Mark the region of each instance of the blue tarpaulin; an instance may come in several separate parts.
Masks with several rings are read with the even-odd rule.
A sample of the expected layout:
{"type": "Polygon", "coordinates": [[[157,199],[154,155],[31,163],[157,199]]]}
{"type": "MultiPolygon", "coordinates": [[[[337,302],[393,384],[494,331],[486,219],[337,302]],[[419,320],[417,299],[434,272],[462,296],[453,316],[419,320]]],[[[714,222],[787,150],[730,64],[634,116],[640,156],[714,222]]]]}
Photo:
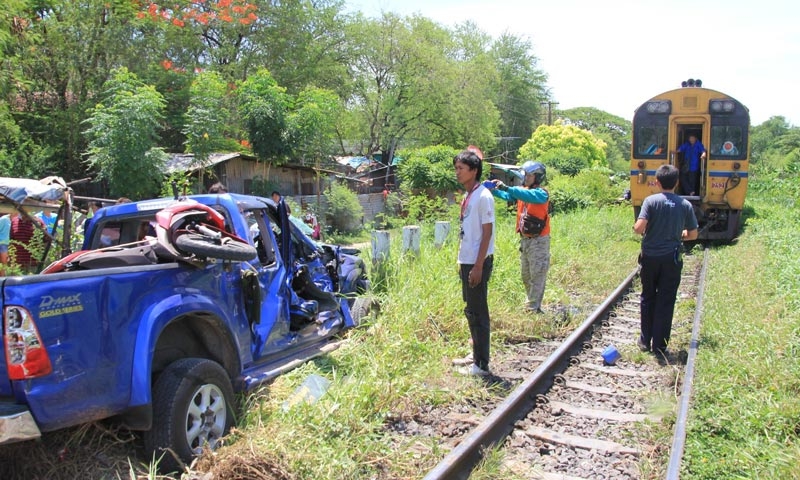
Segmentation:
{"type": "Polygon", "coordinates": [[[58,201],[64,199],[64,192],[69,189],[64,180],[60,177],[52,176],[41,180],[16,178],[0,177],[0,198],[6,198],[17,204],[23,204],[26,200],[47,201],[58,201]]]}

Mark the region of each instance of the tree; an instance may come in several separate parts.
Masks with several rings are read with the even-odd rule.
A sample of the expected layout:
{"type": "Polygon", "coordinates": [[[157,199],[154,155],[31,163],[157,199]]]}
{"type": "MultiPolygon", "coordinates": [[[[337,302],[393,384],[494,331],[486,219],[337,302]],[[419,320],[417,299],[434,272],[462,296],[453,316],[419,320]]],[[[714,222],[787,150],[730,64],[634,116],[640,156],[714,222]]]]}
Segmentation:
{"type": "Polygon", "coordinates": [[[112,72],[112,77],[104,86],[103,103],[98,103],[91,111],[91,115],[86,122],[91,125],[86,134],[90,140],[88,150],[88,163],[98,171],[100,178],[107,180],[113,196],[126,196],[134,199],[152,197],[158,192],[163,176],[163,166],[166,160],[166,154],[156,146],[158,141],[158,130],[165,106],[163,97],[151,86],[146,85],[124,67],[112,72]]]}
{"type": "Polygon", "coordinates": [[[135,17],[134,2],[91,0],[76,2],[58,0],[45,2],[26,2],[27,8],[14,20],[21,26],[8,53],[11,64],[2,66],[13,76],[13,87],[8,93],[15,106],[12,112],[16,122],[34,144],[41,146],[41,152],[47,156],[42,165],[51,173],[56,172],[68,179],[86,176],[86,169],[81,157],[86,148],[85,138],[80,131],[88,109],[94,104],[112,68],[131,62],[139,57],[130,49],[134,30],[131,20],[135,17]]]}
{"type": "Polygon", "coordinates": [[[283,87],[279,86],[267,69],[261,69],[241,84],[237,91],[239,110],[253,150],[258,159],[276,164],[281,164],[286,162],[291,151],[288,135],[287,117],[291,102],[291,98],[283,87]]]}
{"type": "Polygon", "coordinates": [[[579,107],[567,110],[560,111],[558,115],[564,122],[589,131],[595,136],[606,142],[607,146],[606,152],[609,165],[615,170],[626,171],[629,167],[631,144],[631,134],[632,126],[630,121],[601,110],[591,107],[579,107]]]}
{"type": "Polygon", "coordinates": [[[407,150],[402,152],[403,161],[399,164],[397,174],[404,189],[442,194],[446,192],[451,192],[459,187],[453,172],[453,159],[459,150],[446,146],[432,146],[418,149],[407,150]]]}
{"type": "Polygon", "coordinates": [[[753,162],[758,163],[766,153],[775,148],[776,143],[778,139],[792,128],[791,126],[783,116],[774,116],[761,124],[752,128],[750,136],[750,155],[753,162]]]}
{"type": "Polygon", "coordinates": [[[361,20],[349,33],[354,43],[354,93],[347,103],[356,119],[356,130],[362,133],[359,150],[368,153],[381,151],[383,158],[391,159],[399,146],[410,147],[442,143],[465,145],[471,141],[484,147],[494,142],[497,133],[498,115],[485,79],[491,72],[477,68],[463,41],[453,39],[453,33],[423,17],[415,16],[404,18],[391,14],[385,14],[378,20],[361,20]]]}
{"type": "Polygon", "coordinates": [[[204,72],[195,77],[191,87],[191,99],[186,115],[187,120],[184,131],[187,150],[194,154],[193,166],[198,168],[198,189],[203,187],[202,172],[207,165],[210,154],[228,145],[224,137],[226,121],[229,117],[226,106],[227,85],[219,74],[215,72],[204,72]]]}
{"type": "Polygon", "coordinates": [[[342,97],[347,97],[351,80],[349,69],[351,45],[346,37],[350,25],[354,20],[354,15],[343,13],[345,3],[341,0],[317,0],[310,2],[303,0],[286,0],[278,2],[255,2],[264,3],[257,12],[259,17],[259,26],[251,40],[262,48],[254,48],[252,64],[267,66],[278,83],[294,96],[310,85],[335,91],[342,97]]]}
{"type": "Polygon", "coordinates": [[[306,159],[316,161],[331,151],[334,143],[336,130],[336,122],[342,111],[340,100],[334,91],[310,87],[300,92],[295,102],[294,108],[288,115],[287,124],[294,154],[304,163],[306,159]]]}
{"type": "Polygon", "coordinates": [[[563,173],[573,175],[588,167],[608,167],[605,151],[607,145],[603,141],[593,136],[591,132],[579,128],[573,125],[564,125],[559,122],[553,125],[540,125],[534,132],[532,136],[520,149],[520,157],[524,160],[535,159],[555,168],[563,173]]]}
{"type": "Polygon", "coordinates": [[[231,0],[177,0],[167,3],[141,2],[141,8],[136,17],[143,22],[149,22],[156,28],[151,30],[159,38],[160,42],[174,46],[166,51],[165,61],[173,63],[182,68],[213,68],[218,70],[229,80],[242,79],[246,78],[246,67],[252,62],[252,56],[259,46],[250,39],[258,29],[265,26],[264,20],[257,14],[260,10],[269,10],[273,2],[263,1],[231,0]]]}
{"type": "Polygon", "coordinates": [[[501,123],[500,135],[504,142],[504,152],[515,158],[516,151],[532,134],[535,127],[540,123],[541,102],[548,100],[546,85],[547,75],[537,67],[538,59],[532,53],[532,44],[528,41],[505,32],[492,44],[489,54],[498,73],[494,83],[495,103],[500,113],[501,123]]]}

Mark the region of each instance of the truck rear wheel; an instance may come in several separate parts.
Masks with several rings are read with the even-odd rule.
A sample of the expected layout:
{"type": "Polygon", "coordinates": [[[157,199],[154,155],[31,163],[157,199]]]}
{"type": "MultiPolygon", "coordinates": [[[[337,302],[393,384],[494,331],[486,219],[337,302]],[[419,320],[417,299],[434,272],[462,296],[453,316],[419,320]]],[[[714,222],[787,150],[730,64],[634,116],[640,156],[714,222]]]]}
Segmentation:
{"type": "Polygon", "coordinates": [[[232,384],[226,372],[217,362],[199,358],[187,358],[173,362],[159,376],[153,387],[153,427],[143,435],[146,450],[159,459],[159,469],[164,473],[180,471],[207,447],[213,450],[220,445],[221,438],[227,434],[234,422],[232,384]]]}

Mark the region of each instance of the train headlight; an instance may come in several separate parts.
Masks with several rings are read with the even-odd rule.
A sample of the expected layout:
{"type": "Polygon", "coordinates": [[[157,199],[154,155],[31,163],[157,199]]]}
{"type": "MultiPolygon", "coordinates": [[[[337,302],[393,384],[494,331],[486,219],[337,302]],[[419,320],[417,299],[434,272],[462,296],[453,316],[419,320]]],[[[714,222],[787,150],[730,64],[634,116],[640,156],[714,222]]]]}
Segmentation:
{"type": "Polygon", "coordinates": [[[645,165],[644,161],[639,161],[637,165],[640,169],[642,169],[646,166],[645,165]]]}
{"type": "Polygon", "coordinates": [[[709,107],[710,111],[714,113],[732,113],[735,109],[735,103],[730,100],[711,100],[709,107]]]}
{"type": "Polygon", "coordinates": [[[733,162],[733,169],[735,170],[739,170],[741,168],[741,164],[739,162],[735,162],[734,164],[733,162]]]}
{"type": "Polygon", "coordinates": [[[671,102],[668,100],[662,100],[658,101],[651,101],[646,103],[646,109],[648,113],[659,114],[669,114],[671,111],[671,102]]]}

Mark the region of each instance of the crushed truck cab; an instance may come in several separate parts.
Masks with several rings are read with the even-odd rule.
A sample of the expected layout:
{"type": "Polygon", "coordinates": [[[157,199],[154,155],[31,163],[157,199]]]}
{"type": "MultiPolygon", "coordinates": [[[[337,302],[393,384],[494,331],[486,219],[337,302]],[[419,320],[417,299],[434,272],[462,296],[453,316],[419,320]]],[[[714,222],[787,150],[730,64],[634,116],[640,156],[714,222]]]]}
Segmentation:
{"type": "MultiPolygon", "coordinates": [[[[303,234],[289,220],[285,204],[254,196],[226,194],[135,202],[103,208],[88,222],[83,249],[45,268],[41,274],[0,279],[4,355],[0,356],[0,444],[30,439],[48,431],[112,417],[143,434],[145,447],[159,456],[170,448],[186,463],[206,445],[213,447],[234,423],[233,393],[253,388],[308,359],[328,352],[337,333],[358,324],[364,308],[349,308],[369,289],[364,263],[354,251],[318,244],[303,234]],[[237,251],[196,240],[166,246],[171,233],[159,232],[159,211],[186,211],[179,202],[194,202],[200,215],[211,210],[219,215],[219,236],[235,240],[237,251]]],[[[171,455],[163,456],[161,466],[169,472],[181,466],[171,455]]]]}

